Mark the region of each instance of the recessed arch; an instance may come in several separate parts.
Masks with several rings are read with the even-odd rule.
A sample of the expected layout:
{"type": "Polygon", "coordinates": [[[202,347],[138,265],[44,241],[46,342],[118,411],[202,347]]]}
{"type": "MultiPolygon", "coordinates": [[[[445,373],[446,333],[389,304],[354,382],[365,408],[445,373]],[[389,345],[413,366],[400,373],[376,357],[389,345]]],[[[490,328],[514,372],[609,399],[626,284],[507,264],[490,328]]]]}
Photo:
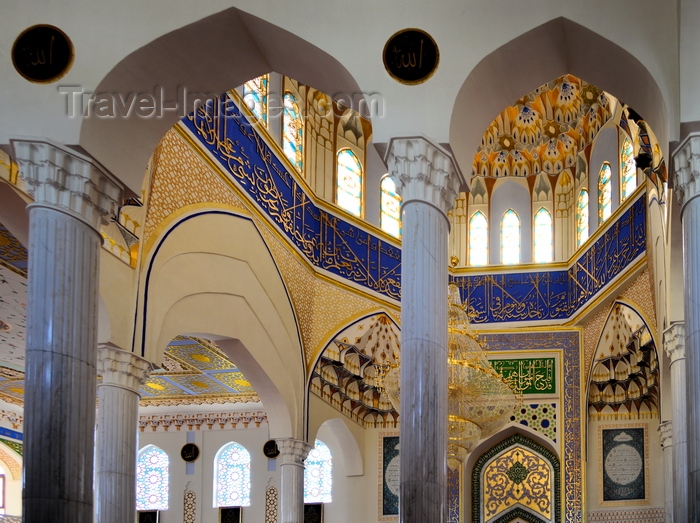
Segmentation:
{"type": "Polygon", "coordinates": [[[305,363],[294,311],[283,280],[268,248],[252,220],[223,210],[200,210],[182,216],[161,235],[143,269],[137,335],[135,350],[151,361],[160,363],[165,346],[178,335],[194,333],[214,341],[244,374],[258,394],[268,415],[271,437],[304,437],[305,381],[305,363]]]}
{"type": "MultiPolygon", "coordinates": [[[[154,40],[126,56],[100,82],[95,92],[121,96],[125,101],[133,94],[162,92],[164,101],[173,101],[182,106],[183,92],[219,95],[265,73],[274,71],[330,94],[361,92],[356,81],[344,66],[329,54],[290,32],[236,8],[232,7],[170,32],[154,40]]],[[[163,111],[160,117],[141,118],[133,109],[128,115],[105,118],[83,118],[80,134],[80,145],[138,194],[140,189],[144,166],[163,135],[181,118],[192,111],[192,107],[180,107],[176,110],[163,111]]]]}
{"type": "Polygon", "coordinates": [[[496,115],[523,95],[552,80],[566,74],[572,74],[612,94],[633,108],[651,125],[664,149],[664,158],[668,153],[668,111],[659,86],[644,65],[634,56],[616,44],[585,27],[564,17],[559,17],[526,32],[490,53],[476,65],[463,84],[456,98],[451,117],[449,137],[450,145],[463,172],[471,172],[472,160],[485,130],[496,115]],[[538,67],[532,67],[533,57],[537,57],[538,67]]]}

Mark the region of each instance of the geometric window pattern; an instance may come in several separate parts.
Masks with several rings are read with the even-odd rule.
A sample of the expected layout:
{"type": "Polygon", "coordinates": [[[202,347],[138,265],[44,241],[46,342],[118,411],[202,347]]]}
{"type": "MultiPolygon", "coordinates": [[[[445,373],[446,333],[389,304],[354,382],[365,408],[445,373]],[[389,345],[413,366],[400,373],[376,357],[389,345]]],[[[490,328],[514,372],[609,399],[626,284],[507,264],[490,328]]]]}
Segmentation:
{"type": "Polygon", "coordinates": [[[553,503],[554,493],[553,471],[551,466],[545,459],[524,446],[515,445],[496,457],[484,467],[481,475],[484,488],[484,520],[487,521],[516,505],[520,505],[543,517],[547,521],[552,521],[554,509],[553,503]]]}
{"type": "Polygon", "coordinates": [[[287,91],[284,95],[283,108],[283,135],[282,139],[283,147],[283,151],[288,160],[293,164],[297,171],[301,173],[303,169],[303,123],[298,104],[294,96],[291,92],[287,91]]]}
{"type": "Polygon", "coordinates": [[[553,243],[552,219],[550,213],[543,207],[535,214],[534,223],[534,263],[547,263],[552,261],[553,255],[553,243]]]}
{"type": "Polygon", "coordinates": [[[380,209],[381,207],[380,224],[381,229],[397,238],[401,236],[401,220],[400,216],[401,196],[397,194],[395,183],[391,177],[385,175],[382,179],[380,184],[381,196],[380,209]]]}
{"type": "Polygon", "coordinates": [[[477,211],[470,220],[469,225],[469,266],[485,266],[488,262],[488,223],[486,218],[481,211],[477,211]]]}
{"type": "Polygon", "coordinates": [[[579,247],[589,238],[589,203],[588,192],[586,189],[582,189],[578,197],[576,213],[577,235],[577,247],[579,247]]]}
{"type": "Polygon", "coordinates": [[[602,223],[611,215],[612,205],[612,184],[611,167],[606,161],[601,167],[598,178],[598,224],[602,223]]]}
{"type": "Polygon", "coordinates": [[[519,409],[515,409],[509,420],[523,425],[543,434],[553,441],[557,442],[556,425],[556,403],[545,403],[541,404],[522,404],[519,409]]]}
{"type": "Polygon", "coordinates": [[[267,125],[267,107],[268,89],[269,75],[266,74],[245,83],[243,87],[243,98],[244,102],[248,108],[253,113],[255,117],[265,125],[267,125]]]}
{"type": "Polygon", "coordinates": [[[501,221],[501,262],[504,264],[516,264],[520,262],[520,251],[521,247],[520,238],[520,221],[517,214],[513,209],[509,209],[504,214],[501,221]]]}
{"type": "Polygon", "coordinates": [[[315,446],[309,453],[305,461],[304,480],[304,503],[330,503],[332,500],[332,462],[330,450],[322,441],[316,439],[315,446]]]}
{"type": "Polygon", "coordinates": [[[234,441],[223,446],[216,455],[214,465],[215,470],[214,485],[214,507],[238,507],[250,505],[250,453],[242,446],[234,441]]]}
{"type": "Polygon", "coordinates": [[[154,445],[148,445],[139,452],[137,463],[137,483],[136,492],[137,502],[136,506],[137,510],[167,510],[169,502],[169,459],[166,452],[154,445]]]}
{"type": "Polygon", "coordinates": [[[349,149],[341,149],[337,155],[337,190],[336,203],[342,208],[354,215],[360,217],[362,212],[362,168],[360,162],[354,153],[349,149]]]}
{"type": "Polygon", "coordinates": [[[624,201],[636,188],[637,183],[636,176],[636,163],[634,159],[632,142],[628,137],[624,137],[623,144],[621,150],[621,201],[624,201]]]}

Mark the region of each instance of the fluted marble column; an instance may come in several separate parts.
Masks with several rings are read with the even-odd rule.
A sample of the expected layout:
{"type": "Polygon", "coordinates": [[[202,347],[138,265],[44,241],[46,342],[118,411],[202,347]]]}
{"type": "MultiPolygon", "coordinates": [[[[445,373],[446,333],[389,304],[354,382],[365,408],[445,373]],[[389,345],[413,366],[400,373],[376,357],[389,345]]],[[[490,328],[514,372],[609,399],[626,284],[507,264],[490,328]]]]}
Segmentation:
{"type": "MultiPolygon", "coordinates": [[[[661,444],[663,450],[664,478],[670,478],[674,477],[673,469],[674,463],[673,454],[674,454],[672,430],[672,421],[665,421],[660,424],[659,428],[661,444]]],[[[674,523],[674,481],[665,480],[664,484],[665,492],[665,523],[674,523]]]]}
{"type": "Polygon", "coordinates": [[[462,176],[449,152],[422,136],[391,139],[387,150],[387,166],[402,199],[402,279],[401,344],[400,465],[399,516],[401,523],[439,523],[447,521],[447,478],[446,457],[447,435],[447,323],[448,247],[449,222],[446,214],[452,207],[463,182],[462,176]]]}
{"type": "Polygon", "coordinates": [[[700,521],[700,197],[700,134],[695,133],[688,136],[674,152],[675,180],[675,188],[681,208],[681,216],[683,235],[683,266],[685,286],[684,305],[686,368],[687,386],[685,390],[687,397],[687,439],[688,461],[688,521],[700,521]]]}
{"type": "Polygon", "coordinates": [[[304,494],[304,461],[312,447],[306,442],[289,438],[276,440],[280,453],[278,458],[280,461],[281,487],[280,506],[282,518],[280,523],[298,523],[303,522],[304,494]]]}
{"type": "MultiPolygon", "coordinates": [[[[683,323],[674,323],[664,333],[664,349],[670,361],[670,378],[672,405],[672,419],[673,471],[672,476],[665,477],[673,477],[673,510],[675,522],[688,521],[688,474],[687,425],[686,421],[687,413],[687,404],[686,400],[687,390],[685,352],[685,332],[683,323]]],[[[666,459],[666,453],[664,449],[664,459],[666,459]]]]}
{"type": "Polygon", "coordinates": [[[111,344],[102,344],[98,349],[97,371],[102,377],[102,382],[97,386],[98,393],[96,475],[96,511],[98,523],[133,523],[136,507],[136,473],[139,387],[150,374],[151,366],[148,361],[130,352],[121,349],[111,344]]]}
{"type": "Polygon", "coordinates": [[[102,218],[115,208],[121,189],[96,163],[68,148],[45,140],[11,140],[14,158],[34,200],[29,207],[29,268],[26,340],[23,513],[24,523],[80,523],[93,521],[93,468],[96,395],[96,348],[98,261],[101,239],[99,228],[102,218]]]}

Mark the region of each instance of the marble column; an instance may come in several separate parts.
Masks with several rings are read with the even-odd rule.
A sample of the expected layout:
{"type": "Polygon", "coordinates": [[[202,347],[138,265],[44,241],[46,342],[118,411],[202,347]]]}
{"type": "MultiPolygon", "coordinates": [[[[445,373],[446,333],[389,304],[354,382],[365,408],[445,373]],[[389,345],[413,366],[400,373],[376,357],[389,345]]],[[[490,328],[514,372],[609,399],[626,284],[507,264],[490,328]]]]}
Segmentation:
{"type": "Polygon", "coordinates": [[[399,518],[402,523],[447,522],[447,474],[446,457],[447,435],[447,320],[448,252],[449,223],[447,213],[452,207],[464,180],[450,153],[424,137],[391,138],[387,151],[386,163],[402,200],[402,257],[401,342],[400,461],[399,518]]]}
{"type": "Polygon", "coordinates": [[[95,434],[98,277],[101,237],[99,231],[101,220],[115,209],[121,192],[120,186],[92,160],[67,147],[45,140],[11,140],[14,156],[34,203],[29,206],[29,268],[26,340],[23,511],[23,522],[28,523],[80,523],[93,521],[93,469],[95,434]]]}
{"type": "MultiPolygon", "coordinates": [[[[674,477],[673,471],[674,463],[673,454],[674,454],[672,430],[672,421],[665,421],[660,424],[659,428],[661,444],[663,451],[664,477],[669,478],[674,477]]],[[[665,480],[664,484],[665,490],[665,523],[674,523],[674,498],[673,494],[674,488],[674,481],[665,480]]]]}
{"type": "MultiPolygon", "coordinates": [[[[687,393],[685,351],[685,336],[684,323],[673,323],[664,333],[664,349],[670,361],[670,377],[672,408],[672,417],[673,473],[666,478],[672,477],[673,495],[673,511],[675,522],[688,521],[688,474],[687,425],[686,421],[687,413],[687,406],[686,397],[687,393]]],[[[664,459],[666,459],[666,451],[664,451],[664,459]]]]}
{"type": "Polygon", "coordinates": [[[151,364],[146,360],[130,352],[121,349],[111,344],[101,344],[98,349],[97,372],[103,378],[98,388],[96,475],[96,521],[100,523],[133,523],[136,507],[136,472],[139,395],[139,387],[150,374],[151,364]]]}
{"type": "Polygon", "coordinates": [[[304,461],[313,447],[304,441],[289,438],[276,440],[280,453],[279,457],[281,478],[281,492],[280,499],[281,523],[298,523],[303,522],[304,494],[304,461]]]}
{"type": "Polygon", "coordinates": [[[683,237],[683,268],[685,285],[684,308],[686,372],[687,419],[688,483],[688,521],[700,521],[700,197],[700,133],[695,133],[688,136],[674,152],[675,182],[675,189],[681,208],[681,217],[683,237]]]}

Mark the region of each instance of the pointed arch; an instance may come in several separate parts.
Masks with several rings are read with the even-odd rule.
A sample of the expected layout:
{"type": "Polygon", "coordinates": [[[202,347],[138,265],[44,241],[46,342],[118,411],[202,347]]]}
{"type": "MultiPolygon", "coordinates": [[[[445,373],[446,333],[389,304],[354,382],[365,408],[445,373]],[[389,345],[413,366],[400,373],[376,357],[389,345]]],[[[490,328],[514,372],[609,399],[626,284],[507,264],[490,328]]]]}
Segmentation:
{"type": "Polygon", "coordinates": [[[601,224],[612,214],[612,170],[608,162],[604,162],[601,167],[598,176],[597,186],[598,196],[598,223],[601,224]]]}
{"type": "Polygon", "coordinates": [[[553,257],[553,235],[552,218],[550,213],[545,207],[541,207],[535,215],[534,220],[534,263],[547,263],[552,261],[553,257]]]}
{"type": "Polygon", "coordinates": [[[350,148],[343,148],[337,154],[336,203],[343,209],[356,216],[361,217],[363,210],[362,206],[363,196],[363,171],[361,163],[356,154],[350,148]]]}
{"type": "Polygon", "coordinates": [[[484,214],[480,211],[476,211],[469,220],[469,266],[483,266],[488,264],[488,222],[484,214]]]}
{"type": "Polygon", "coordinates": [[[157,446],[150,444],[139,451],[137,459],[136,480],[136,510],[167,510],[169,506],[169,458],[166,452],[157,446]]]}
{"type": "Polygon", "coordinates": [[[251,479],[250,468],[251,456],[244,446],[236,442],[229,442],[221,447],[214,458],[214,507],[223,507],[250,506],[251,479]]]}
{"type": "Polygon", "coordinates": [[[511,207],[503,215],[501,219],[501,226],[500,230],[501,236],[501,262],[504,264],[515,264],[520,263],[521,249],[521,223],[518,215],[511,207]]]}
{"type": "Polygon", "coordinates": [[[285,155],[294,167],[299,173],[303,173],[303,134],[304,128],[299,105],[293,93],[289,91],[285,91],[283,98],[283,119],[282,142],[282,148],[285,155]]]}
{"type": "Polygon", "coordinates": [[[380,184],[381,197],[380,198],[380,225],[381,229],[395,237],[401,238],[401,216],[400,209],[402,200],[396,189],[396,185],[393,179],[388,174],[382,177],[380,184]]]}
{"type": "Polygon", "coordinates": [[[622,144],[620,151],[620,174],[621,178],[620,183],[620,198],[621,202],[631,195],[637,187],[636,164],[634,157],[633,146],[632,142],[629,137],[625,135],[622,144]]]}

